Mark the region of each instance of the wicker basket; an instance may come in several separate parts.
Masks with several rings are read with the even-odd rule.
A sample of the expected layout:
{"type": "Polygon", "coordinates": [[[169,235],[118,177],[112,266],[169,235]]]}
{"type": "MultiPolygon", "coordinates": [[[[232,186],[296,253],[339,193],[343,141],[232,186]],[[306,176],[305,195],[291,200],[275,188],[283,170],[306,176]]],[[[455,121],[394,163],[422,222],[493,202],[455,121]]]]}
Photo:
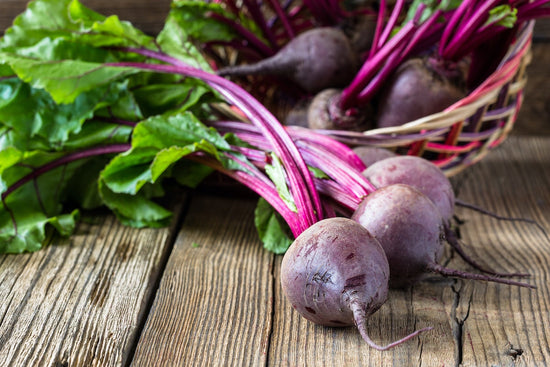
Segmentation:
{"type": "Polygon", "coordinates": [[[531,59],[530,49],[534,24],[532,20],[519,34],[517,40],[510,48],[495,72],[466,97],[443,111],[396,127],[374,129],[358,133],[345,131],[325,130],[319,131],[352,146],[365,145],[389,148],[403,154],[423,156],[441,167],[447,176],[452,176],[480,160],[491,150],[503,142],[513,127],[523,100],[523,92],[526,82],[525,69],[531,59]]]}

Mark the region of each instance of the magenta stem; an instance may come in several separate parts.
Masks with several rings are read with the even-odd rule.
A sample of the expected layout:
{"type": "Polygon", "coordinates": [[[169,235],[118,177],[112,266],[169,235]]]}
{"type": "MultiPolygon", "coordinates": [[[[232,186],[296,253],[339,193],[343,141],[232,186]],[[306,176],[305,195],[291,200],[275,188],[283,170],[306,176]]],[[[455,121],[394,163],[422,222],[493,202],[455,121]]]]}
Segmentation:
{"type": "Polygon", "coordinates": [[[465,40],[469,39],[479,27],[481,27],[488,17],[489,15],[489,10],[495,6],[500,0],[488,0],[476,9],[476,11],[472,17],[468,19],[464,25],[459,27],[454,37],[444,49],[440,56],[447,60],[454,60],[456,61],[464,56],[466,56],[463,54],[468,52],[468,50],[461,50],[461,45],[463,45],[465,40]]]}
{"type": "Polygon", "coordinates": [[[415,24],[411,21],[401,28],[397,34],[393,37],[371,58],[366,61],[350,85],[343,90],[340,100],[340,106],[342,110],[346,110],[357,104],[357,96],[361,91],[370,81],[370,80],[393,52],[411,37],[415,30],[415,24]]]}
{"type": "Polygon", "coordinates": [[[447,45],[448,40],[450,39],[455,29],[458,25],[462,17],[466,10],[473,6],[474,0],[464,0],[461,4],[453,13],[449,21],[447,26],[444,31],[439,44],[439,54],[441,55],[443,54],[443,50],[447,45]]]}
{"type": "Polygon", "coordinates": [[[210,13],[209,16],[219,21],[228,25],[233,28],[236,32],[238,34],[244,39],[253,47],[259,52],[266,57],[272,56],[276,52],[261,40],[253,33],[241,25],[232,20],[221,15],[216,13],[210,13]]]}
{"type": "Polygon", "coordinates": [[[270,4],[274,10],[281,22],[285,31],[289,38],[289,39],[293,39],[295,36],[295,32],[291,24],[290,23],[289,19],[278,0],[269,0],[270,4]]]}
{"type": "MultiPolygon", "coordinates": [[[[220,162],[213,158],[205,155],[199,155],[193,154],[186,157],[187,158],[210,167],[234,179],[254,191],[268,202],[283,218],[289,226],[295,237],[299,235],[302,231],[301,226],[301,222],[295,213],[291,211],[281,198],[273,184],[267,178],[263,178],[256,172],[254,176],[244,171],[236,170],[229,170],[222,166],[220,162]]],[[[241,163],[238,159],[234,162],[241,163]]],[[[246,164],[245,168],[250,167],[246,164]]],[[[235,157],[230,158],[234,159],[235,157]]]]}
{"type": "MultiPolygon", "coordinates": [[[[293,141],[279,122],[260,102],[239,86],[224,78],[190,66],[178,60],[154,51],[147,50],[147,54],[160,60],[170,62],[171,65],[152,64],[128,62],[116,63],[109,63],[104,65],[116,67],[130,67],[160,72],[179,74],[200,79],[206,82],[226,98],[228,102],[236,106],[256,125],[271,144],[276,155],[280,157],[289,176],[289,182],[290,190],[295,200],[300,216],[304,219],[303,226],[304,230],[323,217],[322,206],[312,178],[303,159],[293,141]]],[[[143,51],[139,49],[135,51],[139,53],[143,51]]]]}
{"type": "Polygon", "coordinates": [[[273,50],[277,51],[279,47],[278,47],[275,36],[270,28],[269,28],[265,18],[258,4],[255,0],[242,0],[249,12],[252,18],[256,24],[260,29],[270,44],[273,50]]]}
{"type": "Polygon", "coordinates": [[[131,144],[113,144],[115,145],[102,146],[71,153],[37,168],[30,173],[24,176],[10,186],[1,194],[2,202],[14,191],[26,183],[36,179],[43,174],[56,168],[78,160],[95,156],[109,154],[114,154],[124,152],[131,148],[131,144]]]}
{"type": "Polygon", "coordinates": [[[369,54],[368,59],[372,58],[379,48],[378,46],[380,37],[384,27],[384,21],[386,9],[386,0],[381,0],[379,5],[379,9],[375,31],[371,48],[369,54]]]}
{"type": "Polygon", "coordinates": [[[377,48],[381,48],[383,44],[385,44],[389,38],[392,31],[396,24],[400,14],[404,6],[404,0],[397,0],[394,6],[391,14],[389,19],[377,44],[377,48]]]}

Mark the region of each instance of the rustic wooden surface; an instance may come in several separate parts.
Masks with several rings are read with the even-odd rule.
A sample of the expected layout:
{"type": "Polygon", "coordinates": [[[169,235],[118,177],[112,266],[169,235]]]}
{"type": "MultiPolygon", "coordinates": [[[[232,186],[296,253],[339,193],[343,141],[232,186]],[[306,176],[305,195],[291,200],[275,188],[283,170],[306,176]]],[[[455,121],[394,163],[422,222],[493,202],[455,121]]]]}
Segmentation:
{"type": "MultiPolygon", "coordinates": [[[[388,302],[370,319],[369,332],[374,340],[384,344],[426,325],[435,329],[392,351],[378,352],[368,348],[353,328],[325,328],[307,322],[294,311],[282,295],[279,280],[280,257],[263,250],[253,228],[254,199],[248,196],[195,192],[182,197],[171,228],[134,230],[120,225],[109,214],[87,214],[70,240],[54,237],[43,250],[32,254],[0,256],[0,366],[9,366],[227,366],[410,366],[539,366],[550,365],[550,250],[548,238],[532,224],[498,221],[462,208],[457,213],[465,222],[461,232],[471,254],[493,268],[504,271],[526,271],[534,275],[528,281],[539,288],[534,291],[500,285],[433,277],[409,290],[391,291],[388,302]]],[[[504,215],[534,218],[550,232],[550,99],[548,95],[550,50],[546,35],[547,23],[541,23],[533,49],[525,101],[512,136],[480,163],[452,179],[460,198],[504,215]]],[[[90,0],[83,3],[105,14],[117,14],[150,33],[158,32],[170,1],[120,1],[90,0]]],[[[0,30],[4,30],[26,2],[21,0],[0,0],[0,30]]],[[[449,253],[448,266],[472,270],[449,253]]]]}

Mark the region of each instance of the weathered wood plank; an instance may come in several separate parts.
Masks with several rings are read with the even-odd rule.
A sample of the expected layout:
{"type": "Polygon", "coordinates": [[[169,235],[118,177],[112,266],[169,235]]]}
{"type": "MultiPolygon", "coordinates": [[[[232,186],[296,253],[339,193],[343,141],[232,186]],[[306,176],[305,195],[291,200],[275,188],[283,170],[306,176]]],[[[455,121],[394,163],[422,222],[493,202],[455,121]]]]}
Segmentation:
{"type": "MultiPolygon", "coordinates": [[[[495,365],[525,366],[550,364],[550,285],[548,281],[550,265],[550,245],[548,237],[533,225],[524,223],[514,223],[495,220],[483,215],[462,209],[457,212],[467,221],[463,230],[464,241],[469,244],[469,249],[477,258],[485,260],[492,268],[510,272],[530,272],[533,278],[527,281],[539,287],[536,291],[489,284],[474,284],[466,283],[457,288],[459,317],[465,319],[463,329],[463,356],[461,361],[464,366],[495,365]]],[[[466,201],[480,203],[487,209],[506,216],[530,218],[534,219],[549,231],[550,224],[550,140],[546,138],[534,138],[526,140],[511,138],[504,145],[490,155],[480,164],[471,168],[468,178],[460,188],[460,196],[466,201]]]]}
{"type": "Polygon", "coordinates": [[[122,226],[113,216],[104,214],[98,217],[86,216],[70,239],[53,238],[45,248],[32,254],[4,255],[0,257],[0,319],[0,366],[123,366],[131,354],[151,303],[153,293],[167,258],[171,242],[171,228],[157,229],[135,229],[122,226]]]}
{"type": "Polygon", "coordinates": [[[132,366],[150,366],[151,361],[164,366],[256,366],[265,364],[269,343],[273,306],[273,255],[264,250],[259,241],[253,225],[253,212],[256,201],[249,198],[235,198],[198,195],[193,199],[169,260],[152,309],[138,344],[132,366]]]}
{"type": "Polygon", "coordinates": [[[517,135],[550,135],[550,94],[548,93],[550,80],[550,70],[548,66],[550,62],[550,43],[534,43],[532,46],[532,62],[527,68],[527,76],[528,80],[524,90],[524,101],[520,110],[519,115],[514,127],[513,133],[517,135]]]}

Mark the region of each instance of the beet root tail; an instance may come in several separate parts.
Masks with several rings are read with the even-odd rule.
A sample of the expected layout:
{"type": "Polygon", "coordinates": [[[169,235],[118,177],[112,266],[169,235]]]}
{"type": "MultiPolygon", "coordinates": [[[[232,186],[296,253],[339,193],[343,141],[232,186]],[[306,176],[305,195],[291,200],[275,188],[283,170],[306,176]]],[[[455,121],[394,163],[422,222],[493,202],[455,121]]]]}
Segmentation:
{"type": "Polygon", "coordinates": [[[482,265],[468,255],[464,250],[459,240],[453,231],[447,226],[445,228],[445,236],[447,241],[451,246],[459,255],[462,259],[477,270],[490,275],[498,277],[511,277],[526,278],[532,276],[527,273],[504,273],[495,271],[487,268],[482,265]]]}
{"type": "Polygon", "coordinates": [[[441,275],[450,277],[466,279],[487,281],[516,286],[534,289],[538,288],[533,285],[527,283],[521,282],[516,281],[505,278],[501,278],[494,276],[483,274],[479,274],[471,273],[455,269],[447,268],[435,263],[428,265],[427,270],[441,275]]]}
{"type": "Polygon", "coordinates": [[[541,224],[534,220],[529,218],[515,217],[508,217],[497,214],[473,204],[457,199],[455,201],[455,205],[469,209],[488,216],[497,220],[501,220],[513,222],[521,222],[534,225],[537,227],[546,238],[546,239],[550,241],[550,237],[545,229],[541,224]]]}
{"type": "Polygon", "coordinates": [[[393,348],[415,337],[424,332],[429,331],[433,329],[433,327],[427,327],[416,331],[398,340],[386,345],[382,346],[375,343],[369,336],[367,332],[366,321],[367,317],[366,312],[362,308],[358,302],[353,302],[351,306],[353,313],[356,325],[359,331],[361,336],[366,343],[371,347],[377,350],[381,351],[385,351],[393,348]]]}
{"type": "Polygon", "coordinates": [[[250,64],[246,64],[224,67],[217,71],[218,75],[226,77],[239,77],[255,75],[273,75],[284,74],[286,65],[282,65],[279,61],[277,55],[267,58],[262,60],[255,63],[250,64]]]}

